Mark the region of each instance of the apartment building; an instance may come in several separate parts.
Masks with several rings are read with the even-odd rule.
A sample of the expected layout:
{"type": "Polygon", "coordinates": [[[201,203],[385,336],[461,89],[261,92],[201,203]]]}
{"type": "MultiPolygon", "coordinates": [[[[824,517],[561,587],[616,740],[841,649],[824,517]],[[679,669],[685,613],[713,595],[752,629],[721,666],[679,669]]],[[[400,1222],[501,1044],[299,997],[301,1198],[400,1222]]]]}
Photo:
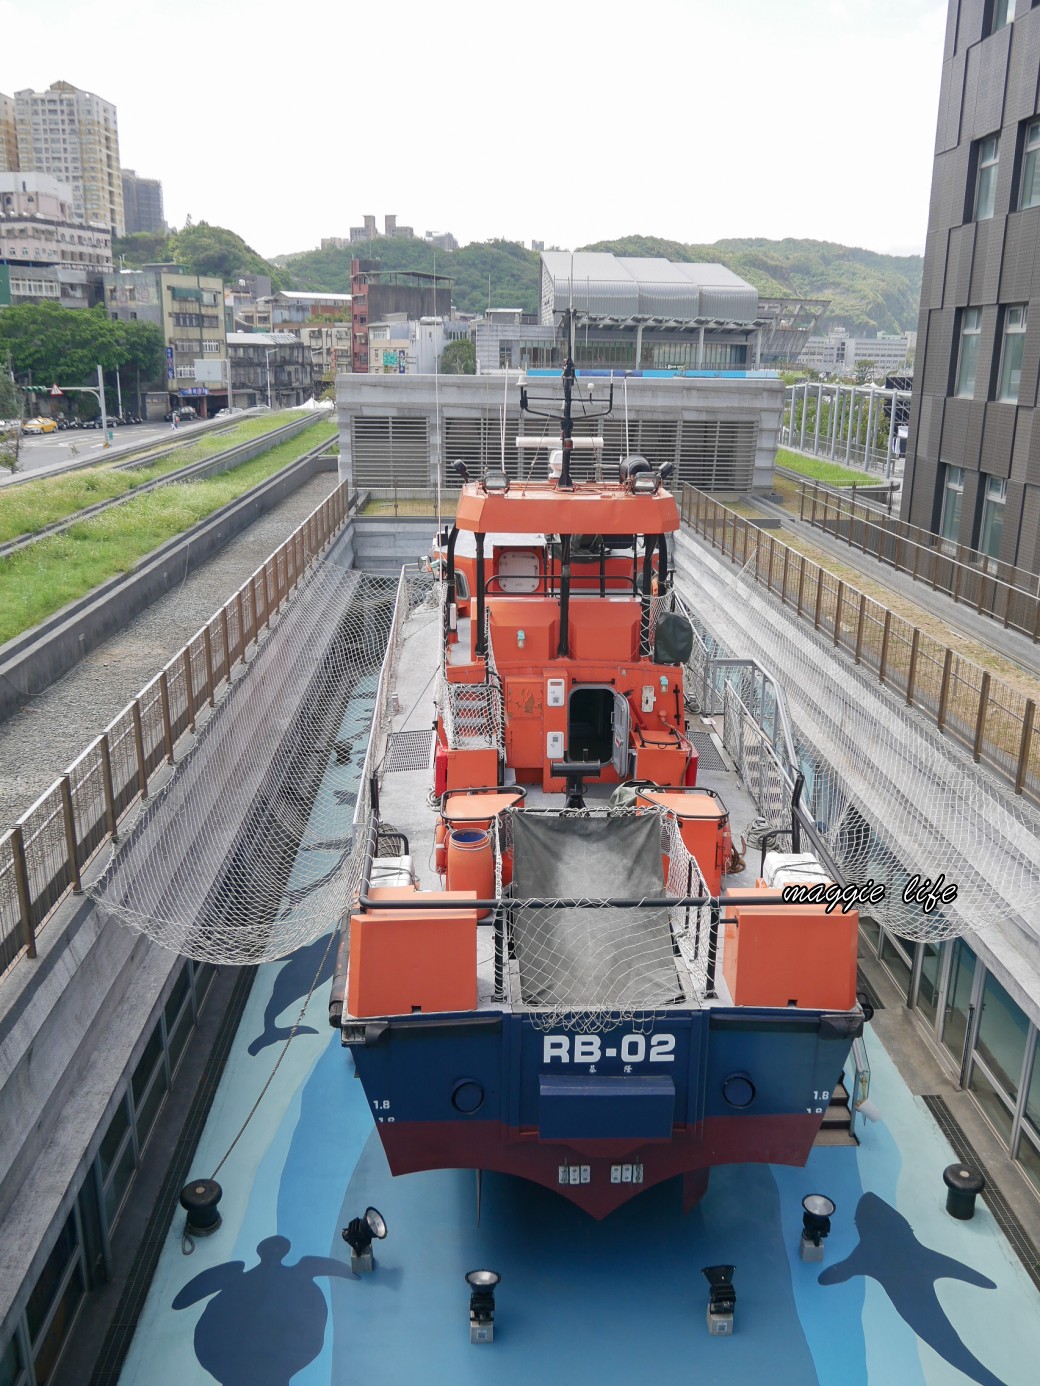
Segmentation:
{"type": "Polygon", "coordinates": [[[116,106],[100,97],[60,80],[41,93],[27,89],[15,93],[18,169],[50,174],[72,188],[75,219],[84,223],[108,225],[117,237],[126,234],[116,106]]]}
{"type": "Polygon", "coordinates": [[[179,404],[192,404],[204,418],[229,404],[224,283],[219,277],[193,275],[174,265],[153,265],[137,269],[111,272],[104,277],[105,306],[114,320],[151,322],[163,328],[166,361],[164,382],[171,408],[179,404]]]}

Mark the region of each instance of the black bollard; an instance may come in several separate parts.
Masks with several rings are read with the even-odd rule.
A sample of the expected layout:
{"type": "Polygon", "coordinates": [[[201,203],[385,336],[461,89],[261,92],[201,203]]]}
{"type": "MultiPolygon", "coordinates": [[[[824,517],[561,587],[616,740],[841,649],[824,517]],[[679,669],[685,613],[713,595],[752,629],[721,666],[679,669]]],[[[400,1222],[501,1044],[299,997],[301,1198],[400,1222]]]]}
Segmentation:
{"type": "Polygon", "coordinates": [[[976,1197],[985,1188],[985,1177],[961,1164],[956,1163],[947,1167],[943,1173],[943,1180],[947,1188],[946,1210],[951,1216],[961,1220],[969,1220],[974,1217],[976,1197]]]}
{"type": "Polygon", "coordinates": [[[221,1218],[218,1207],[222,1194],[222,1188],[215,1180],[205,1179],[192,1180],[183,1188],[179,1197],[180,1206],[187,1212],[187,1233],[192,1236],[207,1236],[217,1231],[221,1224],[221,1218]]]}

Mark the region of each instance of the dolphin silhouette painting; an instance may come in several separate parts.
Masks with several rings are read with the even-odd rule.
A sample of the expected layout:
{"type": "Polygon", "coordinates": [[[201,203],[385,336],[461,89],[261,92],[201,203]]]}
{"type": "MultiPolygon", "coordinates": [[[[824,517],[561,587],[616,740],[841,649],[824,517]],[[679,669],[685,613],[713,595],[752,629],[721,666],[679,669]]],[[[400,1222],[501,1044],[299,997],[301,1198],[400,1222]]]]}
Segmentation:
{"type": "MultiPolygon", "coordinates": [[[[288,1039],[292,1026],[279,1026],[276,1022],[279,1015],[294,1002],[301,1000],[308,994],[320,964],[319,985],[332,976],[335,962],[335,947],[329,947],[328,934],[295,951],[280,969],[274,983],[272,994],[264,1011],[264,1030],[249,1043],[248,1052],[254,1056],[267,1047],[288,1039]]],[[[317,1030],[310,1026],[300,1025],[297,1034],[317,1034],[317,1030]]]]}
{"type": "Polygon", "coordinates": [[[345,1263],[327,1257],[303,1256],[294,1267],[282,1264],[292,1245],[286,1237],[274,1236],[261,1240],[256,1249],[261,1263],[246,1272],[243,1261],[223,1263],[200,1273],[179,1291],[171,1305],[177,1311],[213,1295],[197,1324],[193,1341],[198,1362],[222,1386],[289,1386],[293,1376],[315,1359],[323,1349],[328,1305],[314,1277],[355,1278],[345,1263]]]}
{"type": "Polygon", "coordinates": [[[854,1216],[860,1242],[849,1257],[819,1274],[820,1285],[837,1285],[858,1276],[871,1277],[881,1285],[895,1309],[911,1330],[940,1356],[980,1386],[1006,1386],[970,1353],[952,1326],[935,1293],[935,1281],[945,1278],[957,1279],[980,1288],[996,1289],[995,1283],[962,1262],[929,1249],[919,1242],[907,1220],[879,1196],[869,1192],[862,1194],[854,1216]]]}

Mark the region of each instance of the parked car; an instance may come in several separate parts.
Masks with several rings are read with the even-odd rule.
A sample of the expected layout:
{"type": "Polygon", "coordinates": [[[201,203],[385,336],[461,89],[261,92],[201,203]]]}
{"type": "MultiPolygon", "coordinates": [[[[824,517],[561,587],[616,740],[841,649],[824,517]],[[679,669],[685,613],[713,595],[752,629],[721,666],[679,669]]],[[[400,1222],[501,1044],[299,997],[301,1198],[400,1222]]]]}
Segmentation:
{"type": "Polygon", "coordinates": [[[163,416],[164,421],[171,423],[175,415],[180,422],[193,421],[198,417],[197,412],[192,406],[182,406],[177,409],[169,411],[163,416]]]}
{"type": "Polygon", "coordinates": [[[22,425],[22,433],[31,435],[48,434],[57,431],[57,424],[52,418],[28,418],[22,425]]]}
{"type": "Polygon", "coordinates": [[[245,412],[244,410],[238,407],[229,408],[225,407],[217,411],[215,417],[219,418],[224,417],[228,417],[234,414],[245,412]]]}

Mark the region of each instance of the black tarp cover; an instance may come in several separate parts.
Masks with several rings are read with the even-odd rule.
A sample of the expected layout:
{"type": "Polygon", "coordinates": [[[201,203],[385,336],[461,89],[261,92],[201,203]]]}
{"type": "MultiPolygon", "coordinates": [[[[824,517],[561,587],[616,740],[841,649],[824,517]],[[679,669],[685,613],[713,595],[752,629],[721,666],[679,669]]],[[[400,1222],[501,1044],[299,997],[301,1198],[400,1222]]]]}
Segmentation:
{"type": "Polygon", "coordinates": [[[672,1003],[682,994],[674,966],[668,909],[587,907],[556,909],[524,905],[524,899],[609,898],[649,899],[663,894],[660,823],[656,814],[574,815],[518,811],[511,814],[514,844],[513,893],[517,902],[513,924],[514,947],[519,967],[523,1003],[534,1006],[564,1006],[578,1009],[652,1007],[672,1003]]]}

